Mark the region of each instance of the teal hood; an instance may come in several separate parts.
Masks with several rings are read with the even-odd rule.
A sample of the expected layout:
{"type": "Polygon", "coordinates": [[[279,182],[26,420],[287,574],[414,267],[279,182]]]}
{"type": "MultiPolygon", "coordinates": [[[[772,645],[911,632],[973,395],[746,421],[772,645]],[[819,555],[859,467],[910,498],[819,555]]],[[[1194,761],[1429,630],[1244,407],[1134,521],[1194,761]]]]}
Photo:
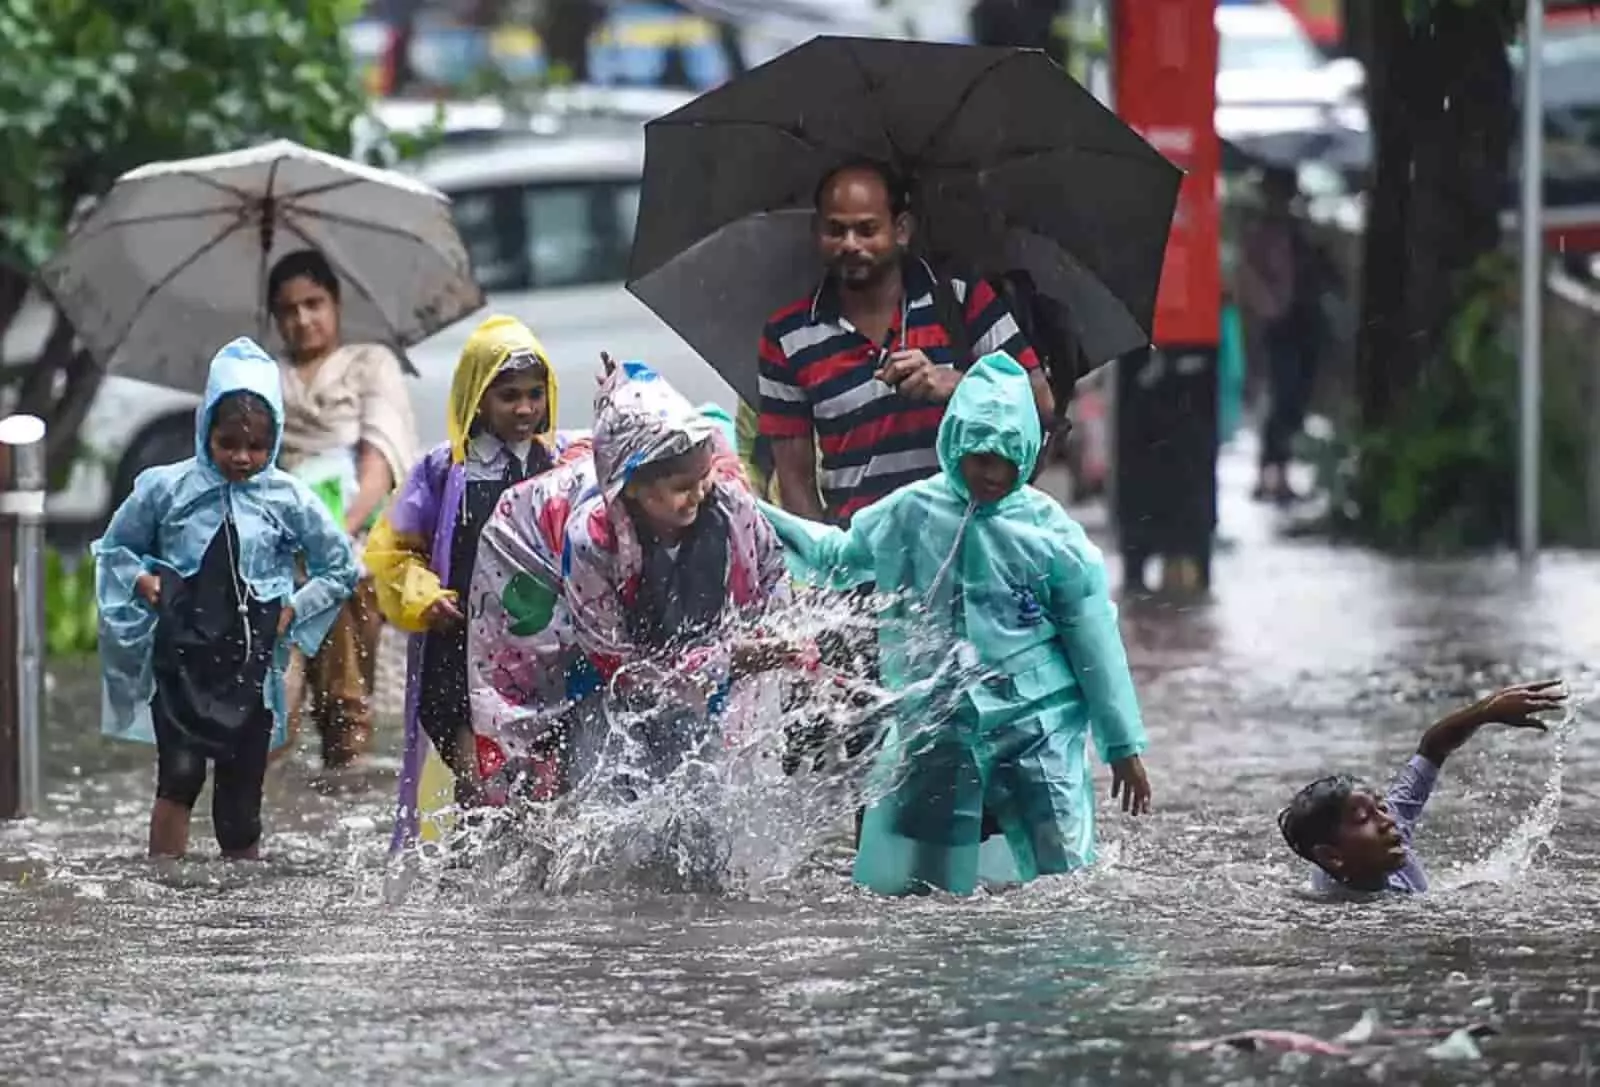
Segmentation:
{"type": "Polygon", "coordinates": [[[981,358],[967,373],[951,398],[937,436],[937,454],[950,487],[964,500],[971,501],[959,467],[963,457],[972,453],[989,453],[1002,456],[1018,466],[1017,488],[1021,488],[1032,476],[1042,448],[1043,435],[1028,372],[1005,352],[995,352],[981,358]]]}
{"type": "Polygon", "coordinates": [[[276,464],[282,440],[284,412],[280,370],[274,358],[249,337],[240,337],[221,348],[212,358],[202,402],[196,413],[195,455],[198,463],[213,471],[217,470],[210,457],[209,440],[212,419],[218,402],[230,393],[249,392],[266,402],[273,415],[274,435],[271,463],[276,464]]]}

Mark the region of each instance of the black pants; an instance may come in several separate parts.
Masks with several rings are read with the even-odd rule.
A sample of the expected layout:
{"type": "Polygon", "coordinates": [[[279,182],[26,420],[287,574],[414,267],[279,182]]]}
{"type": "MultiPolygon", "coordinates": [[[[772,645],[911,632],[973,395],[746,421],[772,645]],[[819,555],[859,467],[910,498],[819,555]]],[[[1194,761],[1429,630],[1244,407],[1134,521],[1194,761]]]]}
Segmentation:
{"type": "MultiPolygon", "coordinates": [[[[263,706],[242,728],[232,753],[208,760],[214,763],[212,810],[215,835],[221,849],[227,852],[243,852],[258,844],[262,835],[261,812],[264,781],[274,724],[271,712],[263,706]]],[[[167,711],[158,686],[153,708],[158,754],[157,797],[192,810],[206,782],[208,756],[181,734],[167,711]]]]}
{"type": "Polygon", "coordinates": [[[1293,443],[1303,428],[1315,383],[1318,348],[1314,323],[1291,319],[1277,322],[1264,330],[1262,345],[1266,352],[1268,364],[1268,411],[1263,428],[1260,456],[1260,466],[1281,468],[1291,461],[1293,443]]]}

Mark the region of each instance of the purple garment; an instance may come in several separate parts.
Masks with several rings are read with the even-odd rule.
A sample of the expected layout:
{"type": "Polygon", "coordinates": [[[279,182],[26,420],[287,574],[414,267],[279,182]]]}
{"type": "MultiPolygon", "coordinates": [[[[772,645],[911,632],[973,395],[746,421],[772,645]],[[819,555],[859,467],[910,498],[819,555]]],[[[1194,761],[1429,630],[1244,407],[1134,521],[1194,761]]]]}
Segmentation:
{"type": "MultiPolygon", "coordinates": [[[[1413,835],[1437,778],[1439,767],[1418,753],[1412,756],[1396,775],[1387,792],[1385,798],[1403,841],[1406,859],[1404,865],[1386,877],[1382,891],[1406,894],[1424,893],[1429,887],[1425,871],[1417,859],[1412,844],[1413,835]]],[[[1312,882],[1314,890],[1320,893],[1344,894],[1353,890],[1318,867],[1313,871],[1312,882]]]]}
{"type": "MultiPolygon", "coordinates": [[[[428,565],[442,581],[448,578],[452,544],[464,501],[466,481],[464,466],[452,463],[449,443],[444,443],[431,450],[412,470],[386,515],[397,534],[432,539],[428,565]]],[[[408,639],[404,745],[391,851],[396,853],[415,840],[419,816],[418,791],[427,747],[420,723],[420,693],[418,679],[421,675],[425,634],[412,634],[408,639]]]]}

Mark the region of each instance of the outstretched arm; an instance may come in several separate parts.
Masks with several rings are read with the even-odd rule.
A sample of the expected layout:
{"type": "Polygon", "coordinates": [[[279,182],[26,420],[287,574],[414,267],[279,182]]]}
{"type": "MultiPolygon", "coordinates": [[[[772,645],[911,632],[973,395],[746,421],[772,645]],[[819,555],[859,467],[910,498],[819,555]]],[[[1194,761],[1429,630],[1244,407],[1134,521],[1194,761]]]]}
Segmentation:
{"type": "Polygon", "coordinates": [[[1534,715],[1539,713],[1564,710],[1566,703],[1566,693],[1560,680],[1547,680],[1506,688],[1449,715],[1429,728],[1420,741],[1417,753],[1436,766],[1440,766],[1485,725],[1498,724],[1510,727],[1546,731],[1548,727],[1534,715]]]}

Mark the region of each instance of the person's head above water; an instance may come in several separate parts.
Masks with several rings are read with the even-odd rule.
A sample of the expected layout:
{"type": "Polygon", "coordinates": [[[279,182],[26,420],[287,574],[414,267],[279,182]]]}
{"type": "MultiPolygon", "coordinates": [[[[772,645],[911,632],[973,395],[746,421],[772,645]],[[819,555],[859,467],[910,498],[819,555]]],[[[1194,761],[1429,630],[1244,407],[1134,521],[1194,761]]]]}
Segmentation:
{"type": "Polygon", "coordinates": [[[907,187],[890,167],[868,160],[854,160],[829,172],[820,180],[814,195],[815,223],[820,254],[828,273],[848,288],[863,288],[879,284],[898,267],[913,236],[907,187]]]}
{"type": "Polygon", "coordinates": [[[938,431],[937,447],[940,463],[952,487],[963,497],[980,507],[994,504],[1010,496],[1032,473],[1042,448],[1042,430],[1027,371],[1009,355],[996,351],[975,363],[956,387],[938,431]]]}
{"type": "Polygon", "coordinates": [[[309,362],[321,358],[339,347],[340,283],[329,262],[323,254],[312,248],[288,253],[274,265],[268,275],[266,301],[294,362],[309,362]]]}
{"type": "Polygon", "coordinates": [[[1304,787],[1278,815],[1278,826],[1287,844],[1297,854],[1341,882],[1358,889],[1381,887],[1386,876],[1404,867],[1407,862],[1405,840],[1384,796],[1349,774],[1321,778],[1304,787]]]}
{"type": "Polygon", "coordinates": [[[282,403],[280,377],[277,364],[258,344],[247,338],[239,338],[224,346],[212,359],[204,399],[197,413],[196,456],[213,467],[228,483],[241,483],[260,473],[275,460],[281,435],[282,403]]]}

